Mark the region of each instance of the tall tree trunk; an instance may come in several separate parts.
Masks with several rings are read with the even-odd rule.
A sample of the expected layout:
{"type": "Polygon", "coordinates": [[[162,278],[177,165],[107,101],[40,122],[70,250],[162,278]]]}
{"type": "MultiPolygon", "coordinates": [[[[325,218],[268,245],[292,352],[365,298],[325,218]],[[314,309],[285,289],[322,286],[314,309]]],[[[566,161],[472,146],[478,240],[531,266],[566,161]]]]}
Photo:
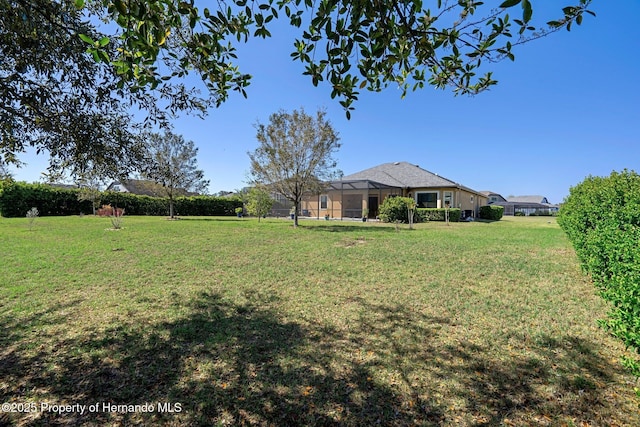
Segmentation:
{"type": "Polygon", "coordinates": [[[173,219],[174,217],[174,203],[172,198],[169,199],[170,205],[170,219],[173,219]]]}

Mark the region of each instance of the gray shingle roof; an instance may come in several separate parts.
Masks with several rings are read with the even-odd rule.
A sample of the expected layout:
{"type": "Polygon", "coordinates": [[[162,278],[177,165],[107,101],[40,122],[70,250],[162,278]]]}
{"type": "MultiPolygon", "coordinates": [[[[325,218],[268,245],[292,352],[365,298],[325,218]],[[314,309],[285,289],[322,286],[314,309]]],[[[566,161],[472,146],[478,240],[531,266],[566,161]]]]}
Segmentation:
{"type": "Polygon", "coordinates": [[[509,197],[508,200],[510,202],[527,203],[548,203],[548,201],[545,196],[537,195],[527,195],[529,196],[525,196],[509,197]]]}
{"type": "Polygon", "coordinates": [[[417,165],[406,162],[395,162],[382,164],[350,175],[344,176],[341,180],[369,180],[395,187],[406,188],[450,187],[456,187],[461,186],[453,181],[421,168],[417,165]]]}
{"type": "MultiPolygon", "coordinates": [[[[144,195],[154,197],[166,197],[167,194],[163,186],[153,181],[147,180],[127,179],[112,183],[107,190],[109,190],[114,185],[121,185],[130,193],[138,195],[144,195]]],[[[193,193],[186,191],[183,189],[175,189],[175,196],[188,196],[195,195],[198,193],[193,193]]]]}

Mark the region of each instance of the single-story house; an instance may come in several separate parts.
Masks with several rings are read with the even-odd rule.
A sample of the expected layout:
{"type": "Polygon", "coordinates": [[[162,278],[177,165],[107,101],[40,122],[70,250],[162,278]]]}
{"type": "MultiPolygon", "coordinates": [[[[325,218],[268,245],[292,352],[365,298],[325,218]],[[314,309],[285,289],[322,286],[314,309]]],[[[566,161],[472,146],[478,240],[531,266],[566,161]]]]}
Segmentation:
{"type": "Polygon", "coordinates": [[[496,193],[487,191],[482,193],[487,195],[490,204],[496,205],[504,207],[504,215],[514,215],[518,213],[528,216],[533,214],[536,215],[542,214],[549,215],[556,213],[559,209],[558,205],[551,204],[546,197],[540,195],[518,196],[505,198],[496,193]]]}
{"type": "Polygon", "coordinates": [[[324,190],[318,194],[309,195],[302,200],[301,211],[302,216],[341,218],[361,218],[365,209],[368,209],[368,218],[377,218],[379,211],[379,207],[386,197],[395,196],[411,197],[415,199],[419,208],[442,208],[447,205],[453,208],[460,208],[466,216],[477,217],[479,207],[488,204],[486,195],[444,177],[421,168],[417,165],[406,162],[395,162],[382,164],[356,173],[344,176],[339,180],[328,182],[324,190]]]}
{"type": "MultiPolygon", "coordinates": [[[[165,188],[162,185],[150,180],[144,180],[129,179],[125,180],[113,181],[107,188],[106,191],[121,192],[130,193],[138,195],[144,195],[154,197],[166,197],[167,195],[165,188]]],[[[177,196],[190,196],[197,195],[197,193],[188,192],[182,189],[176,189],[174,193],[177,196]]]]}

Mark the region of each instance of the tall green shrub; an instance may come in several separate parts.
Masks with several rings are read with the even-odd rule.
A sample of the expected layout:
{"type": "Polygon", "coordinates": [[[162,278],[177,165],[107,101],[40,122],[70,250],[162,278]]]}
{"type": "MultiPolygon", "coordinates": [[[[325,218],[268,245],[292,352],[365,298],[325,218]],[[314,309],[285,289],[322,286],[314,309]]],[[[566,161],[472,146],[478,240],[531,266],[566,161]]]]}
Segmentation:
{"type": "MultiPolygon", "coordinates": [[[[411,203],[415,203],[414,199],[407,197],[387,197],[379,207],[379,218],[385,222],[396,222],[407,223],[409,222],[408,209],[411,203]]],[[[421,222],[421,216],[416,214],[417,210],[414,209],[414,213],[413,222],[421,222]]]]}
{"type": "Polygon", "coordinates": [[[496,221],[500,220],[503,216],[504,210],[504,206],[491,205],[487,205],[479,207],[479,217],[482,219],[496,221]]]}
{"type": "MultiPolygon", "coordinates": [[[[588,177],[581,183],[571,189],[560,210],[557,221],[567,234],[573,245],[585,271],[589,273],[604,299],[612,303],[608,319],[599,323],[624,342],[626,346],[640,353],[640,176],[634,172],[626,170],[620,173],[614,172],[608,177],[588,177]]],[[[627,360],[626,364],[636,376],[640,376],[640,364],[638,360],[627,360]]]]}

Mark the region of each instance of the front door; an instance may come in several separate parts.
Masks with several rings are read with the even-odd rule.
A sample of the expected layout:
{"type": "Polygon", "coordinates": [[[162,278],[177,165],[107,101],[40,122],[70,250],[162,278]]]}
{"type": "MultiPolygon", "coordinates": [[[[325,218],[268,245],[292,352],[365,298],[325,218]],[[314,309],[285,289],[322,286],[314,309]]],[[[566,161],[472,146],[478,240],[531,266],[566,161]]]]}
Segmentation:
{"type": "Polygon", "coordinates": [[[369,212],[368,217],[371,218],[376,218],[378,215],[378,207],[379,209],[378,200],[378,196],[369,196],[368,199],[368,206],[369,212]]]}

